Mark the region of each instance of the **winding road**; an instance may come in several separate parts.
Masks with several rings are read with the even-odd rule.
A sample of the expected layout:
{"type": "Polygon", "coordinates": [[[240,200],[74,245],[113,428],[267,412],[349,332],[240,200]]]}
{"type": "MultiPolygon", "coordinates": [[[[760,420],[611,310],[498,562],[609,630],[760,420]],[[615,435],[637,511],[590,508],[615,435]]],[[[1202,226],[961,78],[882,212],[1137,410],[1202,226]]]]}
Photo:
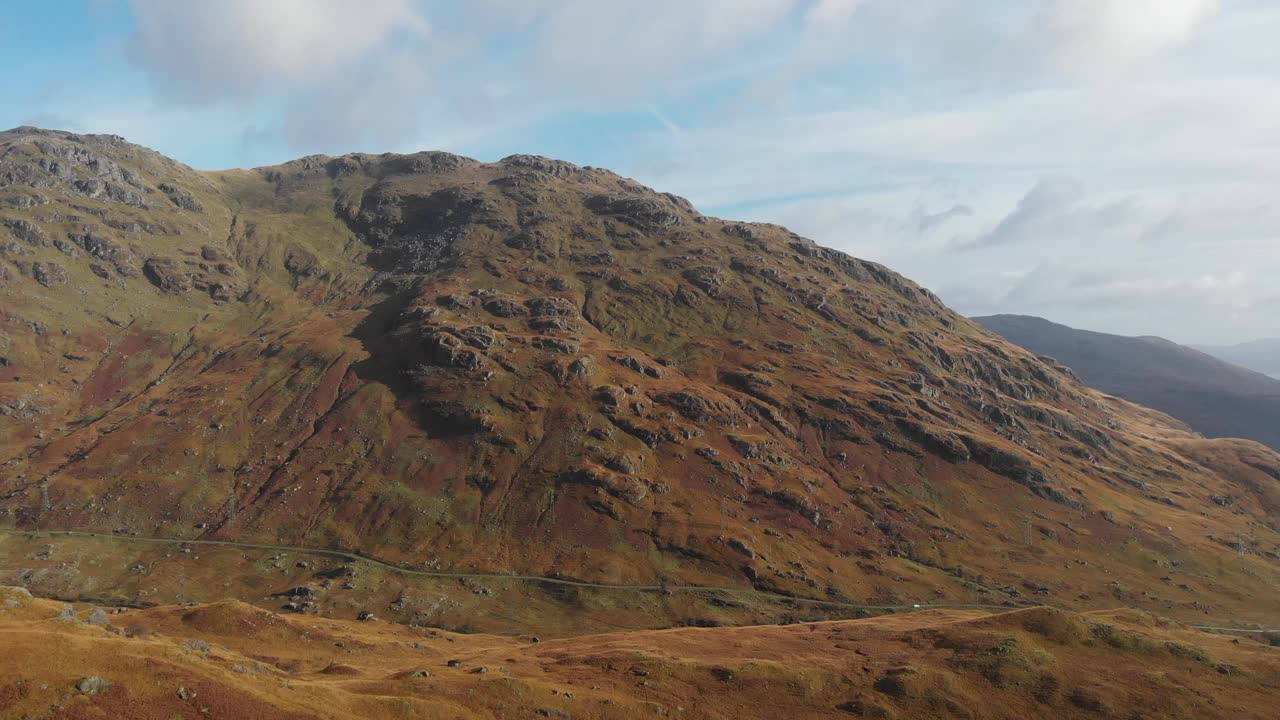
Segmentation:
{"type": "MultiPolygon", "coordinates": [[[[743,595],[787,603],[803,603],[817,606],[866,611],[897,612],[936,609],[962,609],[1008,611],[1018,608],[1005,605],[979,604],[940,604],[868,605],[800,597],[753,589],[709,586],[637,585],[598,583],[542,576],[494,573],[459,573],[413,570],[357,553],[329,549],[210,540],[162,538],[68,530],[25,530],[0,528],[0,534],[29,537],[79,537],[113,541],[177,545],[199,545],[261,550],[338,558],[349,562],[362,563],[407,576],[459,580],[513,580],[531,583],[594,589],[643,592],[721,593],[743,595]]],[[[1280,629],[1252,629],[1206,625],[1190,625],[1197,629],[1206,631],[1260,634],[1280,631],[1280,629]]]]}

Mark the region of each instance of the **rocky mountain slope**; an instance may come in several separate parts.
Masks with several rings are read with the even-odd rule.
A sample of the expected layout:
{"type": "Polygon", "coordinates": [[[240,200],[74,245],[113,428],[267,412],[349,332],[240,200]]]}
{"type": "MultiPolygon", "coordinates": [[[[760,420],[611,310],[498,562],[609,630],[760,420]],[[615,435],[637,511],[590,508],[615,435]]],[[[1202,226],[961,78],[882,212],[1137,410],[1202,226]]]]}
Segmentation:
{"type": "Polygon", "coordinates": [[[1156,337],[1129,337],[1079,330],[1034,317],[1009,315],[974,318],[978,323],[1027,350],[1052,357],[1073,368],[1087,384],[1124,399],[1168,413],[1210,438],[1248,438],[1280,450],[1280,380],[1231,364],[1203,352],[1156,337]]]}
{"type": "Polygon", "coordinates": [[[1248,635],[1210,635],[1133,611],[1077,614],[1037,607],[989,616],[978,612],[933,611],[892,618],[785,626],[616,633],[548,641],[446,632],[378,623],[291,617],[232,602],[117,612],[34,599],[21,588],[0,588],[0,630],[7,644],[0,658],[0,717],[121,718],[168,720],[177,717],[250,718],[698,718],[1027,718],[1270,718],[1280,696],[1280,654],[1248,635]]]}
{"type": "Polygon", "coordinates": [[[1230,363],[1276,378],[1280,378],[1280,338],[1267,338],[1233,345],[1219,346],[1195,346],[1196,349],[1230,363]]]}
{"type": "MultiPolygon", "coordinates": [[[[0,135],[0,525],[351,550],[421,571],[514,573],[618,584],[731,587],[845,602],[1047,602],[1079,608],[1137,605],[1177,615],[1268,617],[1280,582],[1280,457],[1250,442],[1206,442],[1166,416],[1091,391],[1063,366],[1019,349],[950,311],[933,295],[884,267],[823,248],[780,227],[707,218],[681,198],[653,191],[612,173],[528,155],[485,163],[443,153],[310,157],[271,168],[204,173],[117,138],[21,128],[0,135]]],[[[223,597],[237,588],[193,586],[182,572],[143,585],[223,597]]],[[[66,573],[126,572],[90,564],[41,569],[66,573]]],[[[255,599],[284,588],[252,586],[255,599]]]]}

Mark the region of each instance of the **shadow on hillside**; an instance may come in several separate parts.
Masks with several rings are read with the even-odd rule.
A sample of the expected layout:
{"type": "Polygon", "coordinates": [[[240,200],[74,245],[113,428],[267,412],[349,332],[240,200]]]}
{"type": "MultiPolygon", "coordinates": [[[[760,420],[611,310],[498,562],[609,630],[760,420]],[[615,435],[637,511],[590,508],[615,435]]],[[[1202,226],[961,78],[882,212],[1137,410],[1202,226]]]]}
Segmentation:
{"type": "Polygon", "coordinates": [[[386,299],[370,307],[369,314],[352,332],[351,336],[360,341],[370,357],[352,365],[352,369],[361,380],[382,384],[388,388],[401,403],[416,403],[417,399],[413,383],[406,373],[412,366],[411,355],[393,335],[402,314],[416,296],[416,292],[410,288],[386,288],[391,290],[386,299]]]}

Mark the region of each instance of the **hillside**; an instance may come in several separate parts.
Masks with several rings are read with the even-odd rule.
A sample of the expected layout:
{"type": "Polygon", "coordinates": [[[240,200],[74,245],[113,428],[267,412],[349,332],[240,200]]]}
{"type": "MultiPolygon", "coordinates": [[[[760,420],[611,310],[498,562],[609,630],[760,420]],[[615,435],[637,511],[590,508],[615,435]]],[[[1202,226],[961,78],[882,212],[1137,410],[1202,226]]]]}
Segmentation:
{"type": "Polygon", "coordinates": [[[1037,607],[1000,614],[932,611],[891,618],[785,626],[616,633],[548,641],[485,635],[466,635],[373,622],[339,621],[282,616],[233,602],[118,612],[37,600],[21,589],[0,587],[0,628],[7,652],[0,654],[0,715],[10,717],[171,719],[177,717],[252,718],[630,718],[924,717],[971,718],[1269,718],[1280,697],[1280,654],[1247,635],[1211,635],[1133,611],[1077,614],[1037,607]]]}
{"type": "Polygon", "coordinates": [[[1280,378],[1280,339],[1269,338],[1232,345],[1220,346],[1195,346],[1198,350],[1233,364],[1276,378],[1280,378]]]}
{"type": "MultiPolygon", "coordinates": [[[[608,587],[549,590],[508,625],[571,623],[589,591],[641,585],[645,598],[592,600],[628,617],[629,627],[660,627],[698,619],[658,590],[702,587],[831,601],[846,608],[924,603],[1051,604],[1079,609],[1137,606],[1179,617],[1269,620],[1280,583],[1280,456],[1248,442],[1205,442],[1168,417],[1092,391],[1060,364],[1022,351],[948,309],[935,296],[884,267],[824,248],[781,227],[707,218],[681,198],[651,190],[610,172],[527,155],[486,163],[444,153],[313,157],[254,171],[199,172],[118,138],[20,128],[0,135],[0,526],[100,532],[89,552],[66,536],[3,536],[4,578],[52,596],[98,598],[131,605],[230,598],[338,617],[369,607],[387,618],[431,624],[464,600],[427,591],[428,576],[367,583],[320,576],[309,560],[281,562],[285,549],[349,551],[418,573],[564,578],[608,587]],[[272,547],[146,545],[144,538],[259,544],[272,547]]],[[[737,623],[755,609],[719,599],[699,609],[737,623]]],[[[484,603],[498,589],[471,584],[465,603],[484,603]]]]}
{"type": "Polygon", "coordinates": [[[1087,384],[1135,403],[1162,411],[1187,423],[1192,429],[1209,437],[1250,439],[1280,449],[1280,381],[1229,363],[1197,350],[1154,337],[1128,337],[1078,330],[1033,317],[1002,315],[973,319],[1008,340],[1034,353],[1050,356],[1072,368],[1087,384]]]}

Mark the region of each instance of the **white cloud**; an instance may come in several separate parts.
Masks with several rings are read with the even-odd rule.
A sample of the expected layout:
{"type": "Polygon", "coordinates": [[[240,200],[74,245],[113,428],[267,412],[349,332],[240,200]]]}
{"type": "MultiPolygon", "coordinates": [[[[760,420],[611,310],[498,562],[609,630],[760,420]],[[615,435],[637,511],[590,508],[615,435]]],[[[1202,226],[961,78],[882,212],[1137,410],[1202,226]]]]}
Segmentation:
{"type": "Polygon", "coordinates": [[[811,24],[829,28],[834,25],[838,26],[848,22],[853,17],[865,0],[819,0],[806,11],[806,20],[811,24]]]}
{"type": "Polygon", "coordinates": [[[419,107],[404,104],[404,96],[427,97],[433,87],[433,77],[414,65],[418,58],[412,53],[392,53],[392,61],[378,66],[357,65],[323,85],[296,95],[289,101],[284,131],[294,144],[303,148],[336,148],[342,151],[357,149],[351,143],[361,142],[378,149],[394,148],[417,132],[420,120],[419,107]]]}
{"type": "Polygon", "coordinates": [[[244,110],[265,104],[283,107],[283,121],[278,131],[263,131],[268,136],[282,136],[296,153],[324,150],[348,151],[367,144],[387,146],[417,131],[423,107],[405,97],[424,98],[431,85],[433,67],[426,59],[435,48],[429,41],[430,28],[420,3],[413,0],[269,0],[191,0],[183,3],[164,0],[131,0],[137,26],[125,52],[131,61],[147,74],[160,97],[188,105],[234,106],[244,110]]]}
{"type": "Polygon", "coordinates": [[[380,49],[398,32],[424,37],[429,27],[419,7],[411,0],[362,0],[358,3],[341,0],[187,0],[178,3],[165,0],[132,0],[137,27],[128,47],[129,56],[166,92],[186,100],[203,101],[245,97],[264,91],[276,91],[280,82],[309,82],[328,76],[380,49]]]}
{"type": "Polygon", "coordinates": [[[1219,0],[1056,0],[1048,12],[1047,29],[1055,41],[1058,60],[1070,67],[1109,71],[1121,66],[1146,61],[1189,44],[1219,10],[1219,0]]]}
{"type": "Polygon", "coordinates": [[[1252,304],[1249,294],[1251,288],[1247,274],[1239,270],[1230,270],[1223,274],[1207,274],[1168,278],[1143,277],[1114,271],[1103,272],[1090,268],[1043,264],[1024,277],[1007,292],[1003,300],[1023,303],[1033,307],[1093,306],[1102,307],[1126,305],[1135,307],[1152,304],[1173,304],[1181,310],[1186,304],[1209,304],[1247,308],[1252,304]]]}

